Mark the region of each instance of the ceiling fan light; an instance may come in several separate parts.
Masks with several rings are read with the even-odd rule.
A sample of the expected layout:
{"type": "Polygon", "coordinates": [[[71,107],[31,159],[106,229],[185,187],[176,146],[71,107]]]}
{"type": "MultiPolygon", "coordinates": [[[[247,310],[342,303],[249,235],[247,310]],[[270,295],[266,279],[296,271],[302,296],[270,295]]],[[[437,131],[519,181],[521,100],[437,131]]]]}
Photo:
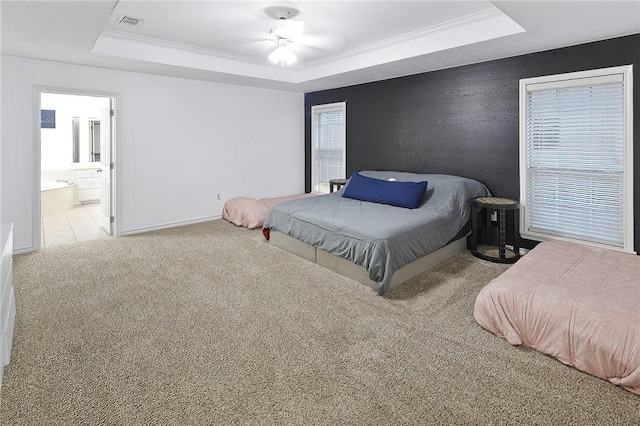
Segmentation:
{"type": "Polygon", "coordinates": [[[283,46],[279,46],[267,57],[273,64],[291,65],[297,61],[297,58],[294,53],[290,51],[290,50],[283,46]]]}

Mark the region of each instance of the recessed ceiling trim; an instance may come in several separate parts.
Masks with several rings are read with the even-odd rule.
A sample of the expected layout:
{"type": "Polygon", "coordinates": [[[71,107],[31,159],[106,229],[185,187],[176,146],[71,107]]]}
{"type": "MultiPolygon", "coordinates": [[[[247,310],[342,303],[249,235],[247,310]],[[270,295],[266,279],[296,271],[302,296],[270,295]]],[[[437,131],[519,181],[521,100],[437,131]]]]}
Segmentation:
{"type": "Polygon", "coordinates": [[[359,53],[348,52],[344,54],[333,55],[326,60],[316,61],[299,71],[299,79],[303,82],[383,64],[424,55],[520,33],[525,31],[519,24],[497,9],[497,13],[493,12],[470,15],[455,25],[450,21],[448,25],[433,26],[432,31],[424,31],[420,37],[407,38],[402,43],[394,43],[373,49],[365,49],[359,53]]]}
{"type": "MultiPolygon", "coordinates": [[[[231,60],[254,63],[258,65],[264,65],[264,59],[259,59],[247,56],[235,54],[223,51],[205,48],[176,42],[116,30],[105,28],[98,39],[103,38],[113,39],[121,41],[141,44],[163,48],[182,50],[200,55],[206,55],[219,58],[223,58],[231,60]]],[[[100,54],[100,52],[91,52],[93,53],[100,54]]]]}
{"type": "Polygon", "coordinates": [[[194,46],[108,29],[104,30],[94,45],[92,53],[122,57],[183,67],[234,74],[289,83],[300,83],[383,64],[519,33],[525,31],[522,27],[497,8],[492,7],[484,10],[445,22],[351,50],[330,56],[324,59],[304,63],[295,69],[278,67],[267,64],[262,60],[194,46]]]}
{"type": "MultiPolygon", "coordinates": [[[[505,14],[493,5],[492,7],[478,12],[467,15],[434,25],[386,39],[379,42],[369,44],[337,53],[320,59],[305,62],[307,66],[319,65],[326,62],[331,62],[336,60],[366,53],[400,45],[416,40],[424,40],[440,33],[450,33],[451,30],[459,30],[474,24],[487,21],[494,23],[497,21],[503,21],[505,17],[510,20],[505,14]]],[[[521,32],[525,30],[520,27],[521,32]]]]}
{"type": "Polygon", "coordinates": [[[135,35],[109,29],[105,29],[99,37],[93,47],[91,53],[165,64],[189,68],[233,74],[257,78],[291,83],[296,82],[295,72],[289,69],[267,65],[260,63],[252,58],[248,60],[244,56],[215,51],[211,50],[153,38],[135,35]]]}

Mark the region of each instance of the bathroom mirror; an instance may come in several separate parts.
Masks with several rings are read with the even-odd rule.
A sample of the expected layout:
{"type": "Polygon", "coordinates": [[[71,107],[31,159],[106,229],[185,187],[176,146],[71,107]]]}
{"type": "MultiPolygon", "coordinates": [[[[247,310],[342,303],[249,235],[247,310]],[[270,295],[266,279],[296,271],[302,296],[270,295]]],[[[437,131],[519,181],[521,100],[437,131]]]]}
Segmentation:
{"type": "Polygon", "coordinates": [[[90,155],[90,161],[95,162],[100,162],[100,119],[89,119],[89,130],[90,134],[89,139],[89,144],[91,148],[90,155]]]}
{"type": "Polygon", "coordinates": [[[96,118],[89,118],[86,123],[82,123],[80,117],[72,117],[72,161],[75,163],[100,162],[100,119],[96,118]],[[82,129],[85,125],[86,127],[82,129]]]}

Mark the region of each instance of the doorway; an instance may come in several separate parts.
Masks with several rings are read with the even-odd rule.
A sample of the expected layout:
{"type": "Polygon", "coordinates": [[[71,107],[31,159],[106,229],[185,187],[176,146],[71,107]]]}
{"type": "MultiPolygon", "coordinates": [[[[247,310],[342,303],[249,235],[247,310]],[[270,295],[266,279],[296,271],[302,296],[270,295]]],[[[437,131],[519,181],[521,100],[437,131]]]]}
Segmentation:
{"type": "Polygon", "coordinates": [[[41,89],[37,94],[39,109],[37,148],[39,169],[37,180],[40,184],[38,194],[39,219],[34,225],[34,249],[110,237],[114,233],[113,199],[114,195],[113,164],[112,160],[115,145],[113,128],[115,97],[103,94],[70,92],[41,89]]]}

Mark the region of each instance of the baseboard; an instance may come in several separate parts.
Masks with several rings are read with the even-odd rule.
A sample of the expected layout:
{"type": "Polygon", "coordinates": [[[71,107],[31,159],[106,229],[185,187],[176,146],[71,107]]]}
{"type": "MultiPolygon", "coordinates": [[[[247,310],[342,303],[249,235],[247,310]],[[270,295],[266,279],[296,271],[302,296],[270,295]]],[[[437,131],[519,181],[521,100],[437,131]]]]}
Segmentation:
{"type": "Polygon", "coordinates": [[[138,228],[133,230],[122,231],[120,235],[123,236],[131,235],[148,232],[164,229],[194,224],[221,219],[222,217],[220,214],[215,216],[210,216],[184,221],[174,222],[142,228],[138,228]]]}
{"type": "Polygon", "coordinates": [[[14,255],[35,252],[36,250],[35,251],[32,245],[31,247],[15,249],[14,248],[13,253],[14,255]]]}
{"type": "MultiPolygon", "coordinates": [[[[180,226],[182,226],[210,221],[219,219],[223,219],[221,215],[217,215],[215,216],[210,216],[184,221],[167,223],[165,224],[131,230],[120,232],[119,236],[123,236],[132,235],[164,229],[180,226]]],[[[12,250],[14,255],[29,253],[35,252],[33,246],[12,250]]]]}

